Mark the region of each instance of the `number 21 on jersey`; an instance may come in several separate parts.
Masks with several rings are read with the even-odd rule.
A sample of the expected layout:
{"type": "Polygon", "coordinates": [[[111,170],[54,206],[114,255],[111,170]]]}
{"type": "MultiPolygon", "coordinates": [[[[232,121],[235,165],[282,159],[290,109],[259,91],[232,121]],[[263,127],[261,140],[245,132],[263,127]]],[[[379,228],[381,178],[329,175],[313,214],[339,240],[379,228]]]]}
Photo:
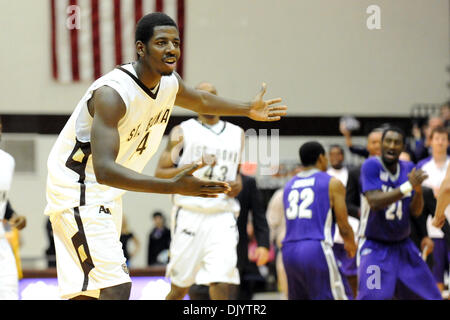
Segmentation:
{"type": "Polygon", "coordinates": [[[308,208],[314,200],[314,191],[310,188],[301,189],[301,193],[298,189],[291,190],[288,196],[289,207],[286,211],[286,215],[288,219],[292,220],[298,218],[312,219],[312,210],[308,208]]]}
{"type": "MultiPolygon", "coordinates": [[[[398,201],[393,203],[386,209],[385,216],[386,220],[395,220],[396,216],[400,221],[402,218],[402,201],[400,200],[398,201]]],[[[392,190],[393,190],[393,188],[388,186],[383,185],[382,188],[383,192],[388,192],[392,190]]]]}

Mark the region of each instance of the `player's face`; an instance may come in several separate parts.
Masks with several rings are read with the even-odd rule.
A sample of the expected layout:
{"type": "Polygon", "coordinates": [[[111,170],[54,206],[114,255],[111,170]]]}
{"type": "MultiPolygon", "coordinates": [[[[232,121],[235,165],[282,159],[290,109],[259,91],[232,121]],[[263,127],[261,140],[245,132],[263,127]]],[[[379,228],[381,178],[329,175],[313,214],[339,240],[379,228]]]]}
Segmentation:
{"type": "Polygon", "coordinates": [[[431,142],[430,144],[433,151],[433,152],[442,153],[446,153],[449,144],[448,135],[447,133],[441,133],[435,132],[432,137],[431,142]]]}
{"type": "Polygon", "coordinates": [[[147,53],[144,58],[152,69],[159,74],[164,76],[167,75],[171,75],[176,68],[177,62],[180,56],[180,42],[179,33],[176,27],[172,26],[158,26],[154,28],[154,32],[153,36],[146,45],[147,53]]]}
{"type": "Polygon", "coordinates": [[[398,162],[400,155],[404,148],[403,139],[402,135],[400,133],[393,131],[387,131],[382,142],[382,157],[384,162],[388,165],[393,164],[398,162]]]}
{"type": "Polygon", "coordinates": [[[344,156],[340,149],[335,147],[330,150],[329,155],[330,165],[335,169],[341,169],[343,165],[344,160],[344,156]]]}

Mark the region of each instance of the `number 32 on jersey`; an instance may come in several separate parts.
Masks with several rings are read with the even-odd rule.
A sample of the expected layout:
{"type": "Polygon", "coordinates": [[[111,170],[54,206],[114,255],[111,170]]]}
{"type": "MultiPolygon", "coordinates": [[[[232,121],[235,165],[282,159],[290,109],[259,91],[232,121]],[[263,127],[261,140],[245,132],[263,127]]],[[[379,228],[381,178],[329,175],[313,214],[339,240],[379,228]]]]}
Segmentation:
{"type": "Polygon", "coordinates": [[[288,219],[292,220],[297,218],[312,219],[312,210],[308,208],[314,200],[314,191],[310,188],[304,188],[300,193],[297,189],[291,190],[288,196],[289,207],[286,211],[286,215],[288,219]]]}

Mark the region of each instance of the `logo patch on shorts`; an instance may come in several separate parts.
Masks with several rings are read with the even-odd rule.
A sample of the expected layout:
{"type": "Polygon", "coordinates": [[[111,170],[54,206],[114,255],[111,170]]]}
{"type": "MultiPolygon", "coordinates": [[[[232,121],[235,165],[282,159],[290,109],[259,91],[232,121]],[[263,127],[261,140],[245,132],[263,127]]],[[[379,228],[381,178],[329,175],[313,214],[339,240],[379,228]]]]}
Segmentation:
{"type": "Polygon", "coordinates": [[[129,271],[127,266],[124,262],[124,264],[122,264],[122,268],[125,273],[128,274],[129,274],[129,271]]]}
{"type": "Polygon", "coordinates": [[[109,208],[105,208],[102,204],[102,206],[100,206],[99,213],[111,214],[110,210],[109,208]]]}

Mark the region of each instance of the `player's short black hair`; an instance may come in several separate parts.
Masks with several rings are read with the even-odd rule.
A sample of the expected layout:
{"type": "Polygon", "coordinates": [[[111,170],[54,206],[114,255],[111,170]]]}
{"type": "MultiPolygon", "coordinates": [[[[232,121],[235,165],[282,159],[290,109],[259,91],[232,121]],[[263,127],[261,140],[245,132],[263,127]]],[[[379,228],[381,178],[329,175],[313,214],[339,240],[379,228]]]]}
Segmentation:
{"type": "Polygon", "coordinates": [[[142,41],[145,45],[151,39],[154,33],[154,27],[159,26],[175,26],[178,30],[178,26],[172,18],[166,14],[161,12],[156,12],[145,15],[138,22],[136,26],[135,37],[135,42],[142,41]]]}
{"type": "Polygon", "coordinates": [[[300,147],[299,152],[300,159],[303,166],[308,166],[315,165],[318,159],[321,154],[325,155],[325,150],[323,146],[318,142],[314,141],[310,141],[305,143],[300,147]]]}
{"type": "Polygon", "coordinates": [[[341,154],[345,155],[344,154],[345,152],[343,148],[343,147],[337,144],[333,144],[329,146],[329,151],[330,153],[332,149],[336,148],[340,150],[341,154]]]}
{"type": "Polygon", "coordinates": [[[158,211],[157,211],[155,212],[154,212],[152,216],[154,217],[152,218],[155,218],[159,216],[159,217],[163,217],[162,213],[158,211]]]}
{"type": "Polygon", "coordinates": [[[384,127],[384,129],[382,135],[381,141],[383,141],[387,132],[390,131],[396,132],[402,135],[402,141],[405,146],[406,142],[406,136],[404,131],[400,128],[396,126],[390,126],[392,125],[384,127]]]}

